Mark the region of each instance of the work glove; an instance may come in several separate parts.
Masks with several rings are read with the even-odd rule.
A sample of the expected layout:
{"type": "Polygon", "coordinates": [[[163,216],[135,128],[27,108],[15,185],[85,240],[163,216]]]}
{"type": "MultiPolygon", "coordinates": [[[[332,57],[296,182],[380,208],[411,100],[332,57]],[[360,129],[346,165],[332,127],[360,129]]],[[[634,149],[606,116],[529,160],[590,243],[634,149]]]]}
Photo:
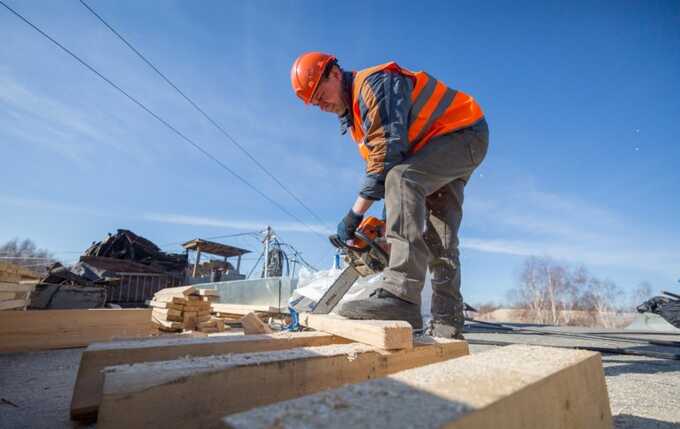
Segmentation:
{"type": "Polygon", "coordinates": [[[348,213],[341,221],[338,225],[337,229],[337,233],[338,237],[342,242],[346,242],[351,239],[355,238],[355,232],[357,228],[363,219],[363,215],[357,214],[350,209],[348,213]]]}

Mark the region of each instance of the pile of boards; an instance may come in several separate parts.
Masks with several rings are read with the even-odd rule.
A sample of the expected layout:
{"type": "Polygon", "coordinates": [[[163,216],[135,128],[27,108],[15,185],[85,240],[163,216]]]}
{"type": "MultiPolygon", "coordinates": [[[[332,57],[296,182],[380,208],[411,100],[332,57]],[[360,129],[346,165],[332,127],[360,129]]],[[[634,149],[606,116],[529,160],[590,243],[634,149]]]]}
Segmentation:
{"type": "Polygon", "coordinates": [[[612,422],[600,354],[588,351],[514,345],[470,356],[466,341],[427,337],[413,337],[412,327],[404,321],[351,320],[332,315],[300,314],[299,324],[315,331],[205,337],[164,338],[92,344],[83,352],[71,404],[71,418],[86,422],[97,421],[97,429],[130,428],[205,427],[230,429],[273,428],[317,428],[321,429],[354,427],[379,428],[409,427],[469,429],[473,428],[540,429],[551,427],[566,429],[611,429],[612,422]]]}
{"type": "Polygon", "coordinates": [[[149,304],[152,308],[152,322],[158,326],[159,330],[169,332],[197,331],[207,333],[223,332],[226,328],[223,320],[212,316],[212,303],[220,297],[215,289],[197,289],[191,286],[183,286],[163,289],[156,293],[149,304]]]}
{"type": "Polygon", "coordinates": [[[25,310],[30,303],[30,296],[32,291],[39,280],[40,276],[18,265],[2,262],[0,262],[0,310],[25,310]]]}

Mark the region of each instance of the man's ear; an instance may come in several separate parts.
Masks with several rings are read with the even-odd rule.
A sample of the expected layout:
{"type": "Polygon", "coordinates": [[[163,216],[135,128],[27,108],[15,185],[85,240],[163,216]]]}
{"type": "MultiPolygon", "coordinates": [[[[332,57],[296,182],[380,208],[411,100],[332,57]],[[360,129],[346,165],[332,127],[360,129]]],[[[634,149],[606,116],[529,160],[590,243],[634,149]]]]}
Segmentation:
{"type": "Polygon", "coordinates": [[[335,79],[341,80],[342,78],[342,70],[336,65],[334,65],[331,71],[331,74],[334,78],[335,79]]]}

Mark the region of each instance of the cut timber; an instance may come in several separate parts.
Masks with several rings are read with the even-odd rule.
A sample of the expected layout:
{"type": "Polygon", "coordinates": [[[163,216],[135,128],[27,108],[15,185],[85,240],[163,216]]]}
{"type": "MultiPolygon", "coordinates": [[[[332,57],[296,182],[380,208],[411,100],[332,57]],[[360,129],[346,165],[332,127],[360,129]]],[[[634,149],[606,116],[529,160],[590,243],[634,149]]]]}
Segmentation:
{"type": "Polygon", "coordinates": [[[158,317],[152,313],[152,322],[162,328],[173,331],[176,330],[181,331],[183,328],[183,324],[180,322],[164,320],[158,317]]]}
{"type": "Polygon", "coordinates": [[[196,292],[195,288],[191,286],[182,286],[178,287],[175,287],[162,289],[155,293],[154,298],[161,295],[165,295],[188,296],[196,292]]]}
{"type": "Polygon", "coordinates": [[[253,311],[245,316],[240,320],[246,335],[257,334],[262,334],[271,333],[272,329],[266,324],[261,321],[257,315],[253,311]]]}
{"type": "Polygon", "coordinates": [[[14,264],[0,261],[0,279],[4,276],[16,276],[19,278],[15,281],[28,280],[36,280],[40,279],[40,275],[19,265],[14,264]]]}
{"type": "Polygon", "coordinates": [[[175,322],[182,322],[183,320],[181,311],[177,310],[169,309],[164,310],[160,309],[152,309],[152,321],[156,319],[175,322]]]}
{"type": "Polygon", "coordinates": [[[162,295],[156,294],[155,293],[154,298],[151,302],[167,302],[175,304],[180,304],[182,305],[187,304],[188,301],[185,298],[171,295],[162,295]]]}
{"type": "Polygon", "coordinates": [[[19,295],[25,295],[25,293],[9,292],[0,292],[0,300],[4,301],[5,300],[12,300],[19,295]]]}
{"type": "Polygon", "coordinates": [[[233,353],[245,353],[280,350],[300,347],[321,346],[347,343],[347,340],[321,332],[303,332],[266,335],[239,336],[204,338],[157,338],[145,340],[91,344],[82,354],[71,403],[71,417],[80,420],[95,420],[100,402],[104,378],[102,371],[107,366],[176,359],[186,356],[208,356],[233,353]]]}
{"type": "Polygon", "coordinates": [[[27,292],[33,290],[34,286],[33,284],[21,284],[5,282],[0,282],[0,292],[27,292]]]}
{"type": "Polygon", "coordinates": [[[200,296],[212,296],[219,297],[219,293],[217,290],[213,289],[199,289],[198,291],[200,296]]]}
{"type": "Polygon", "coordinates": [[[362,343],[386,349],[400,349],[412,347],[413,341],[412,327],[408,322],[402,321],[358,320],[353,320],[347,319],[334,315],[320,315],[305,313],[300,315],[300,324],[309,328],[329,333],[356,341],[362,343]]]}
{"type": "Polygon", "coordinates": [[[26,302],[23,298],[18,300],[0,301],[0,310],[6,310],[19,308],[23,308],[26,306],[26,302]]]}
{"type": "Polygon", "coordinates": [[[287,313],[287,308],[282,308],[263,305],[239,305],[235,304],[213,303],[212,306],[214,312],[224,313],[228,314],[237,315],[245,315],[251,312],[255,312],[274,313],[278,314],[281,313],[287,313]]]}
{"type": "Polygon", "coordinates": [[[181,321],[182,310],[171,309],[171,308],[166,309],[162,309],[154,308],[151,313],[156,315],[163,316],[179,316],[181,321]]]}
{"type": "Polygon", "coordinates": [[[171,309],[182,310],[184,306],[181,304],[174,303],[170,302],[164,302],[152,300],[147,304],[151,307],[157,308],[160,309],[171,309]]]}
{"type": "Polygon", "coordinates": [[[388,428],[401,427],[471,429],[501,428],[506,429],[612,429],[612,421],[600,354],[592,352],[516,345],[405,371],[381,379],[348,386],[226,417],[223,422],[229,429],[254,428],[388,428]]]}
{"type": "Polygon", "coordinates": [[[0,352],[34,351],[60,348],[83,347],[92,342],[126,338],[144,337],[158,334],[157,329],[151,322],[151,309],[97,309],[95,310],[33,310],[18,312],[0,312],[0,352]]]}
{"type": "Polygon", "coordinates": [[[111,367],[106,369],[103,396],[97,424],[98,429],[123,428],[214,427],[225,415],[347,384],[382,376],[402,370],[468,354],[467,343],[454,340],[435,340],[428,338],[414,348],[390,352],[357,343],[319,347],[299,348],[285,351],[249,354],[236,354],[111,367]]]}

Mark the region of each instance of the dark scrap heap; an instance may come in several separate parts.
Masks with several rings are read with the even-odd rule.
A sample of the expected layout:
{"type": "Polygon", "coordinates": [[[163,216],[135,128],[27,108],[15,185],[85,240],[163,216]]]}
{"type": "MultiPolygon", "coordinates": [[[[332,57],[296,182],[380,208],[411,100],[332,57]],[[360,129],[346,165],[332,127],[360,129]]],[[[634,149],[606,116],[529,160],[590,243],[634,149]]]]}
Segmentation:
{"type": "Polygon", "coordinates": [[[31,308],[99,308],[111,303],[127,306],[141,305],[158,290],[167,287],[177,286],[183,283],[188,259],[186,254],[177,254],[165,253],[151,241],[128,230],[120,229],[114,234],[109,234],[101,242],[93,242],[76,263],[68,268],[58,263],[52,265],[31,298],[31,308]]]}

